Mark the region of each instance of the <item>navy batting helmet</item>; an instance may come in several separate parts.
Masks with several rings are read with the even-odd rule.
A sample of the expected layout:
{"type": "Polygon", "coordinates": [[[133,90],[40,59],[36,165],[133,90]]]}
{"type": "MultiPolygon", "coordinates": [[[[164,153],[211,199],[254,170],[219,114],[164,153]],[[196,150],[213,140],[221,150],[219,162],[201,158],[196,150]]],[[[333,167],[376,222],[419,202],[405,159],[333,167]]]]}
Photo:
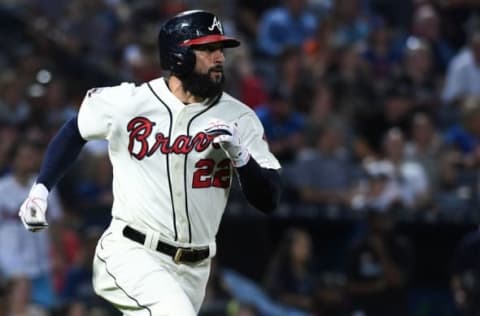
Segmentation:
{"type": "Polygon", "coordinates": [[[223,28],[221,23],[217,16],[209,12],[198,10],[184,11],[170,19],[161,27],[158,38],[161,65],[163,69],[168,70],[177,75],[185,75],[191,72],[194,68],[196,59],[191,46],[202,45],[212,43],[222,43],[224,47],[235,47],[241,44],[239,41],[233,38],[224,35],[223,28]]]}

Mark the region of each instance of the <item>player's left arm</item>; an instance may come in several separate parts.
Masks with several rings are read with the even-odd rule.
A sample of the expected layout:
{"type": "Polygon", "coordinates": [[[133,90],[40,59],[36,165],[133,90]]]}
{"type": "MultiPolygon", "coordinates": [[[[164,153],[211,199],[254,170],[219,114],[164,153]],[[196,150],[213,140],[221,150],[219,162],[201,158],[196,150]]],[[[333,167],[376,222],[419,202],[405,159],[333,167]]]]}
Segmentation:
{"type": "Polygon", "coordinates": [[[278,205],[282,189],[280,176],[279,173],[280,165],[277,160],[269,150],[268,145],[263,136],[263,128],[260,122],[254,113],[250,113],[241,117],[238,121],[233,123],[217,122],[205,131],[216,136],[214,142],[220,144],[222,148],[226,151],[233,165],[236,169],[241,185],[243,191],[248,201],[256,208],[265,213],[270,213],[274,211],[278,205]]]}
{"type": "Polygon", "coordinates": [[[265,213],[271,213],[278,207],[282,189],[280,176],[278,170],[265,168],[261,167],[254,158],[250,157],[248,163],[244,166],[236,168],[240,181],[243,193],[244,193],[248,201],[259,210],[265,213]]]}

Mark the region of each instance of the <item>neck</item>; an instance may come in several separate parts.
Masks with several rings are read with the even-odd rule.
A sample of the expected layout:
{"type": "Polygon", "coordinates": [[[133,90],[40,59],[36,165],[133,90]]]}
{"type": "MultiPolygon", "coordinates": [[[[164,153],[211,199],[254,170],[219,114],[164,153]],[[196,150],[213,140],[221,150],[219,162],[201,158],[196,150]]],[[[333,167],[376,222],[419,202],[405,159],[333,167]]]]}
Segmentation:
{"type": "Polygon", "coordinates": [[[192,103],[196,103],[201,102],[204,100],[203,98],[196,96],[185,90],[181,81],[178,77],[177,77],[173,75],[168,78],[168,86],[171,92],[183,103],[187,105],[192,103]]]}

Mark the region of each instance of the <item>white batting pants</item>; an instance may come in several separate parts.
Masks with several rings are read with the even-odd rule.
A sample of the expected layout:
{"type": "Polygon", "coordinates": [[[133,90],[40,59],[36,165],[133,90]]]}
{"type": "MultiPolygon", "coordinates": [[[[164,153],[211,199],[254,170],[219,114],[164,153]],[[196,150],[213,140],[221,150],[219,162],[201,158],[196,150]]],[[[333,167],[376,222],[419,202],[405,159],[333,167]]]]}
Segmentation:
{"type": "Polygon", "coordinates": [[[129,240],[122,235],[123,226],[112,224],[101,237],[97,245],[93,266],[94,270],[93,277],[93,285],[96,293],[111,303],[126,316],[192,316],[197,315],[204,297],[210,269],[210,258],[195,264],[176,264],[170,256],[148,248],[134,241],[129,240]]]}

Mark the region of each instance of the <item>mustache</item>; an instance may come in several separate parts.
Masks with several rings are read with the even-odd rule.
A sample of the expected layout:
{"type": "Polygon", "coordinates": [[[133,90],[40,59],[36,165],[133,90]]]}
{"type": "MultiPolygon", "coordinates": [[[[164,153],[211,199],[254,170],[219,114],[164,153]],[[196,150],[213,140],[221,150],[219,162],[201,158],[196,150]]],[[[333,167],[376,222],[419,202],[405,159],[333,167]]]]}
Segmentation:
{"type": "Polygon", "coordinates": [[[213,72],[219,72],[223,73],[223,66],[219,65],[216,66],[212,67],[208,70],[208,72],[209,74],[213,72]]]}

